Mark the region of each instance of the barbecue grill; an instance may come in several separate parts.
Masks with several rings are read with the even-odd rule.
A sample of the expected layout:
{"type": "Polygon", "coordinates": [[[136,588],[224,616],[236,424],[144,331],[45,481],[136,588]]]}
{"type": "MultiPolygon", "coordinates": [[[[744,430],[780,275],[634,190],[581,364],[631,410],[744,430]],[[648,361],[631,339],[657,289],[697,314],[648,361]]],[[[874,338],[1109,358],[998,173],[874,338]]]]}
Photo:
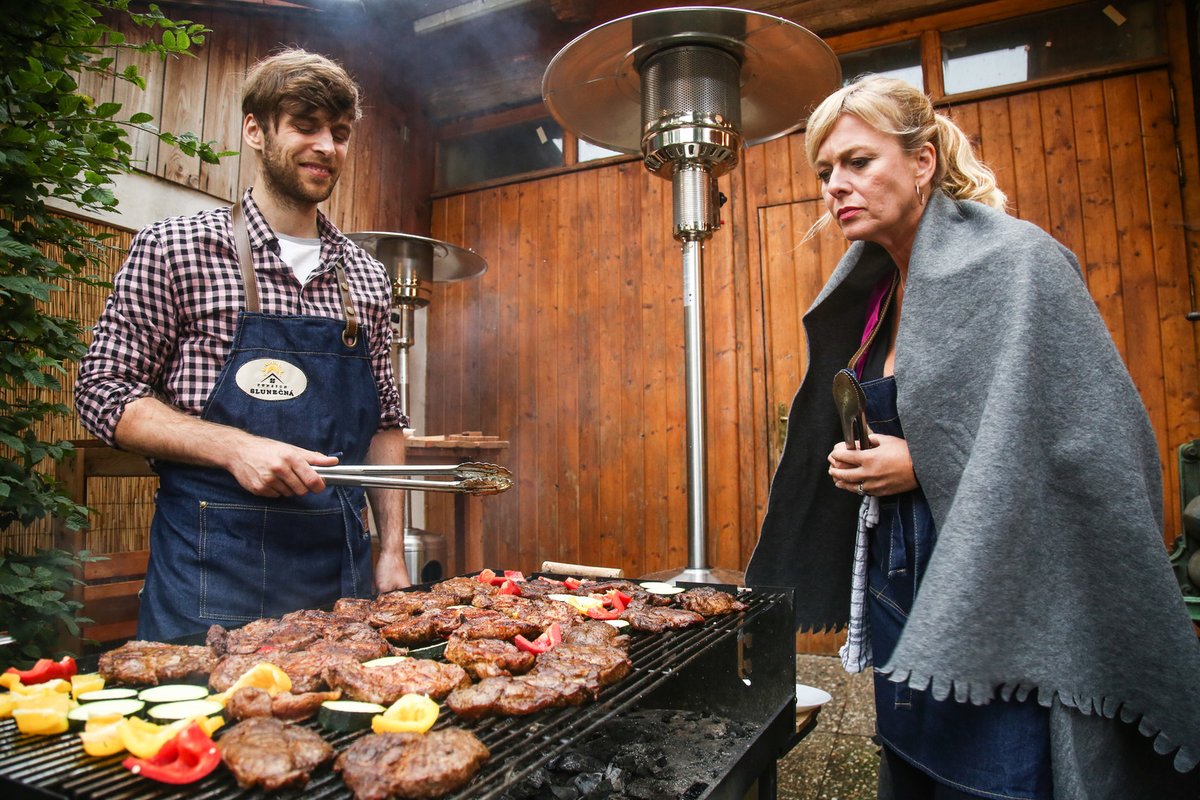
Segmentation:
{"type": "MultiPolygon", "coordinates": [[[[497,798],[520,795],[519,788],[539,771],[609,725],[624,725],[623,715],[654,709],[695,712],[731,719],[752,733],[730,744],[727,762],[713,765],[712,776],[691,786],[686,797],[740,800],[758,781],[759,797],[774,797],[776,761],[816,724],[815,714],[799,732],[795,722],[795,654],[791,635],[792,601],[791,590],[758,588],[738,595],[750,607],[745,612],[707,619],[702,625],[657,635],[634,634],[629,651],[634,668],[624,680],[603,690],[596,702],[577,707],[553,709],[522,717],[494,717],[467,722],[445,709],[436,727],[460,726],[474,732],[493,755],[469,784],[447,798],[497,798]]],[[[133,775],[119,765],[127,753],[99,759],[86,756],[75,733],[46,737],[20,735],[12,719],[0,721],[0,794],[7,798],[90,798],[108,800],[143,798],[236,798],[268,796],[259,790],[240,790],[231,773],[223,768],[197,783],[180,787],[159,784],[133,775]]],[[[272,793],[270,797],[353,798],[349,789],[328,765],[316,771],[306,788],[272,793]]],[[[676,740],[658,743],[669,760],[674,752],[682,757],[690,748],[688,727],[683,725],[676,740]]],[[[363,734],[320,732],[340,752],[363,734]]]]}

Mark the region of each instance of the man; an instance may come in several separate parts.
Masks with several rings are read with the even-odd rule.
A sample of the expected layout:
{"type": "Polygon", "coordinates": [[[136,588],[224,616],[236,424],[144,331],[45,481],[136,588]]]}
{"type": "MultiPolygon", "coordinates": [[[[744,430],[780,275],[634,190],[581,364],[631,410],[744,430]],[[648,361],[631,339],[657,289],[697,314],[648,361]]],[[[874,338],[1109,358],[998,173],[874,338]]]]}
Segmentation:
{"type": "MultiPolygon", "coordinates": [[[[358,86],[340,66],[320,55],[292,49],[262,60],[249,73],[242,99],[244,144],[258,155],[254,185],[235,206],[157,222],[138,233],[113,288],[76,381],[76,406],[86,427],[109,444],[152,457],[160,479],[137,637],[161,641],[202,631],[215,622],[228,626],[372,592],[371,556],[363,490],[327,486],[312,468],[339,463],[402,463],[404,418],[390,365],[389,282],[385,269],[341,234],[317,208],[333,191],[345,162],[353,126],[361,115],[358,86]]],[[[382,546],[373,581],[381,592],[410,585],[403,557],[403,509],[401,492],[373,489],[370,495],[382,546]]]]}

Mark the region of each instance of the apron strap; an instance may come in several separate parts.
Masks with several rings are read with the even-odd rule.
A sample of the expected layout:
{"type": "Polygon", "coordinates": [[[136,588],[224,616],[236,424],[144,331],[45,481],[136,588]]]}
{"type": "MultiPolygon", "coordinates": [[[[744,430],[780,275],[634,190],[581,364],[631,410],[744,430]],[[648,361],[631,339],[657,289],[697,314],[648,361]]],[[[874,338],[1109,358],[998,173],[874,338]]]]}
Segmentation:
{"type": "Polygon", "coordinates": [[[874,325],[868,336],[851,358],[847,368],[852,372],[856,372],[858,363],[871,346],[882,325],[894,296],[899,282],[899,271],[897,270],[884,298],[874,325]]]}
{"type": "MultiPolygon", "coordinates": [[[[246,298],[246,311],[253,313],[260,312],[260,306],[247,223],[241,201],[231,205],[231,213],[235,242],[246,298]]],[[[350,348],[356,347],[359,327],[348,278],[340,260],[334,266],[346,320],[346,326],[342,336],[343,343],[350,348]]]]}
{"type": "Polygon", "coordinates": [[[231,205],[231,216],[235,241],[235,249],[238,256],[246,299],[245,307],[248,312],[256,313],[260,311],[260,307],[256,277],[253,264],[253,258],[246,220],[241,200],[231,205]]]}
{"type": "Polygon", "coordinates": [[[356,345],[359,327],[350,289],[350,284],[343,266],[340,260],[334,266],[346,318],[346,326],[342,335],[342,341],[347,347],[352,348],[356,345]]]}

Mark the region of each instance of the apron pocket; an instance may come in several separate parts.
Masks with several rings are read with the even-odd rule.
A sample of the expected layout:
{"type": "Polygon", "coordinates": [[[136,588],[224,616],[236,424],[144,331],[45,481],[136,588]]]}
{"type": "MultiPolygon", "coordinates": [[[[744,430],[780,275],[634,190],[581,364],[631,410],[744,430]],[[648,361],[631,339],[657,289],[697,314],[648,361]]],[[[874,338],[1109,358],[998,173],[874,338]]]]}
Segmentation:
{"type": "Polygon", "coordinates": [[[325,509],[285,509],[264,505],[201,502],[200,514],[200,617],[245,622],[330,603],[341,594],[341,567],[345,547],[343,513],[340,507],[325,509]]]}

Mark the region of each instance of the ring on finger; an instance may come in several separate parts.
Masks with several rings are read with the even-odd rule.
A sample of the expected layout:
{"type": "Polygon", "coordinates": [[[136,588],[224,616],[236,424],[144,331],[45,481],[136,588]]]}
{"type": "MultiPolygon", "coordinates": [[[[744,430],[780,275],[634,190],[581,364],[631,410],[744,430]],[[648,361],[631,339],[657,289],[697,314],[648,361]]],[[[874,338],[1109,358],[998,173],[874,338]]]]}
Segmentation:
{"type": "Polygon", "coordinates": [[[866,496],[867,494],[864,488],[864,481],[860,481],[857,486],[857,492],[859,496],[866,496]]]}

